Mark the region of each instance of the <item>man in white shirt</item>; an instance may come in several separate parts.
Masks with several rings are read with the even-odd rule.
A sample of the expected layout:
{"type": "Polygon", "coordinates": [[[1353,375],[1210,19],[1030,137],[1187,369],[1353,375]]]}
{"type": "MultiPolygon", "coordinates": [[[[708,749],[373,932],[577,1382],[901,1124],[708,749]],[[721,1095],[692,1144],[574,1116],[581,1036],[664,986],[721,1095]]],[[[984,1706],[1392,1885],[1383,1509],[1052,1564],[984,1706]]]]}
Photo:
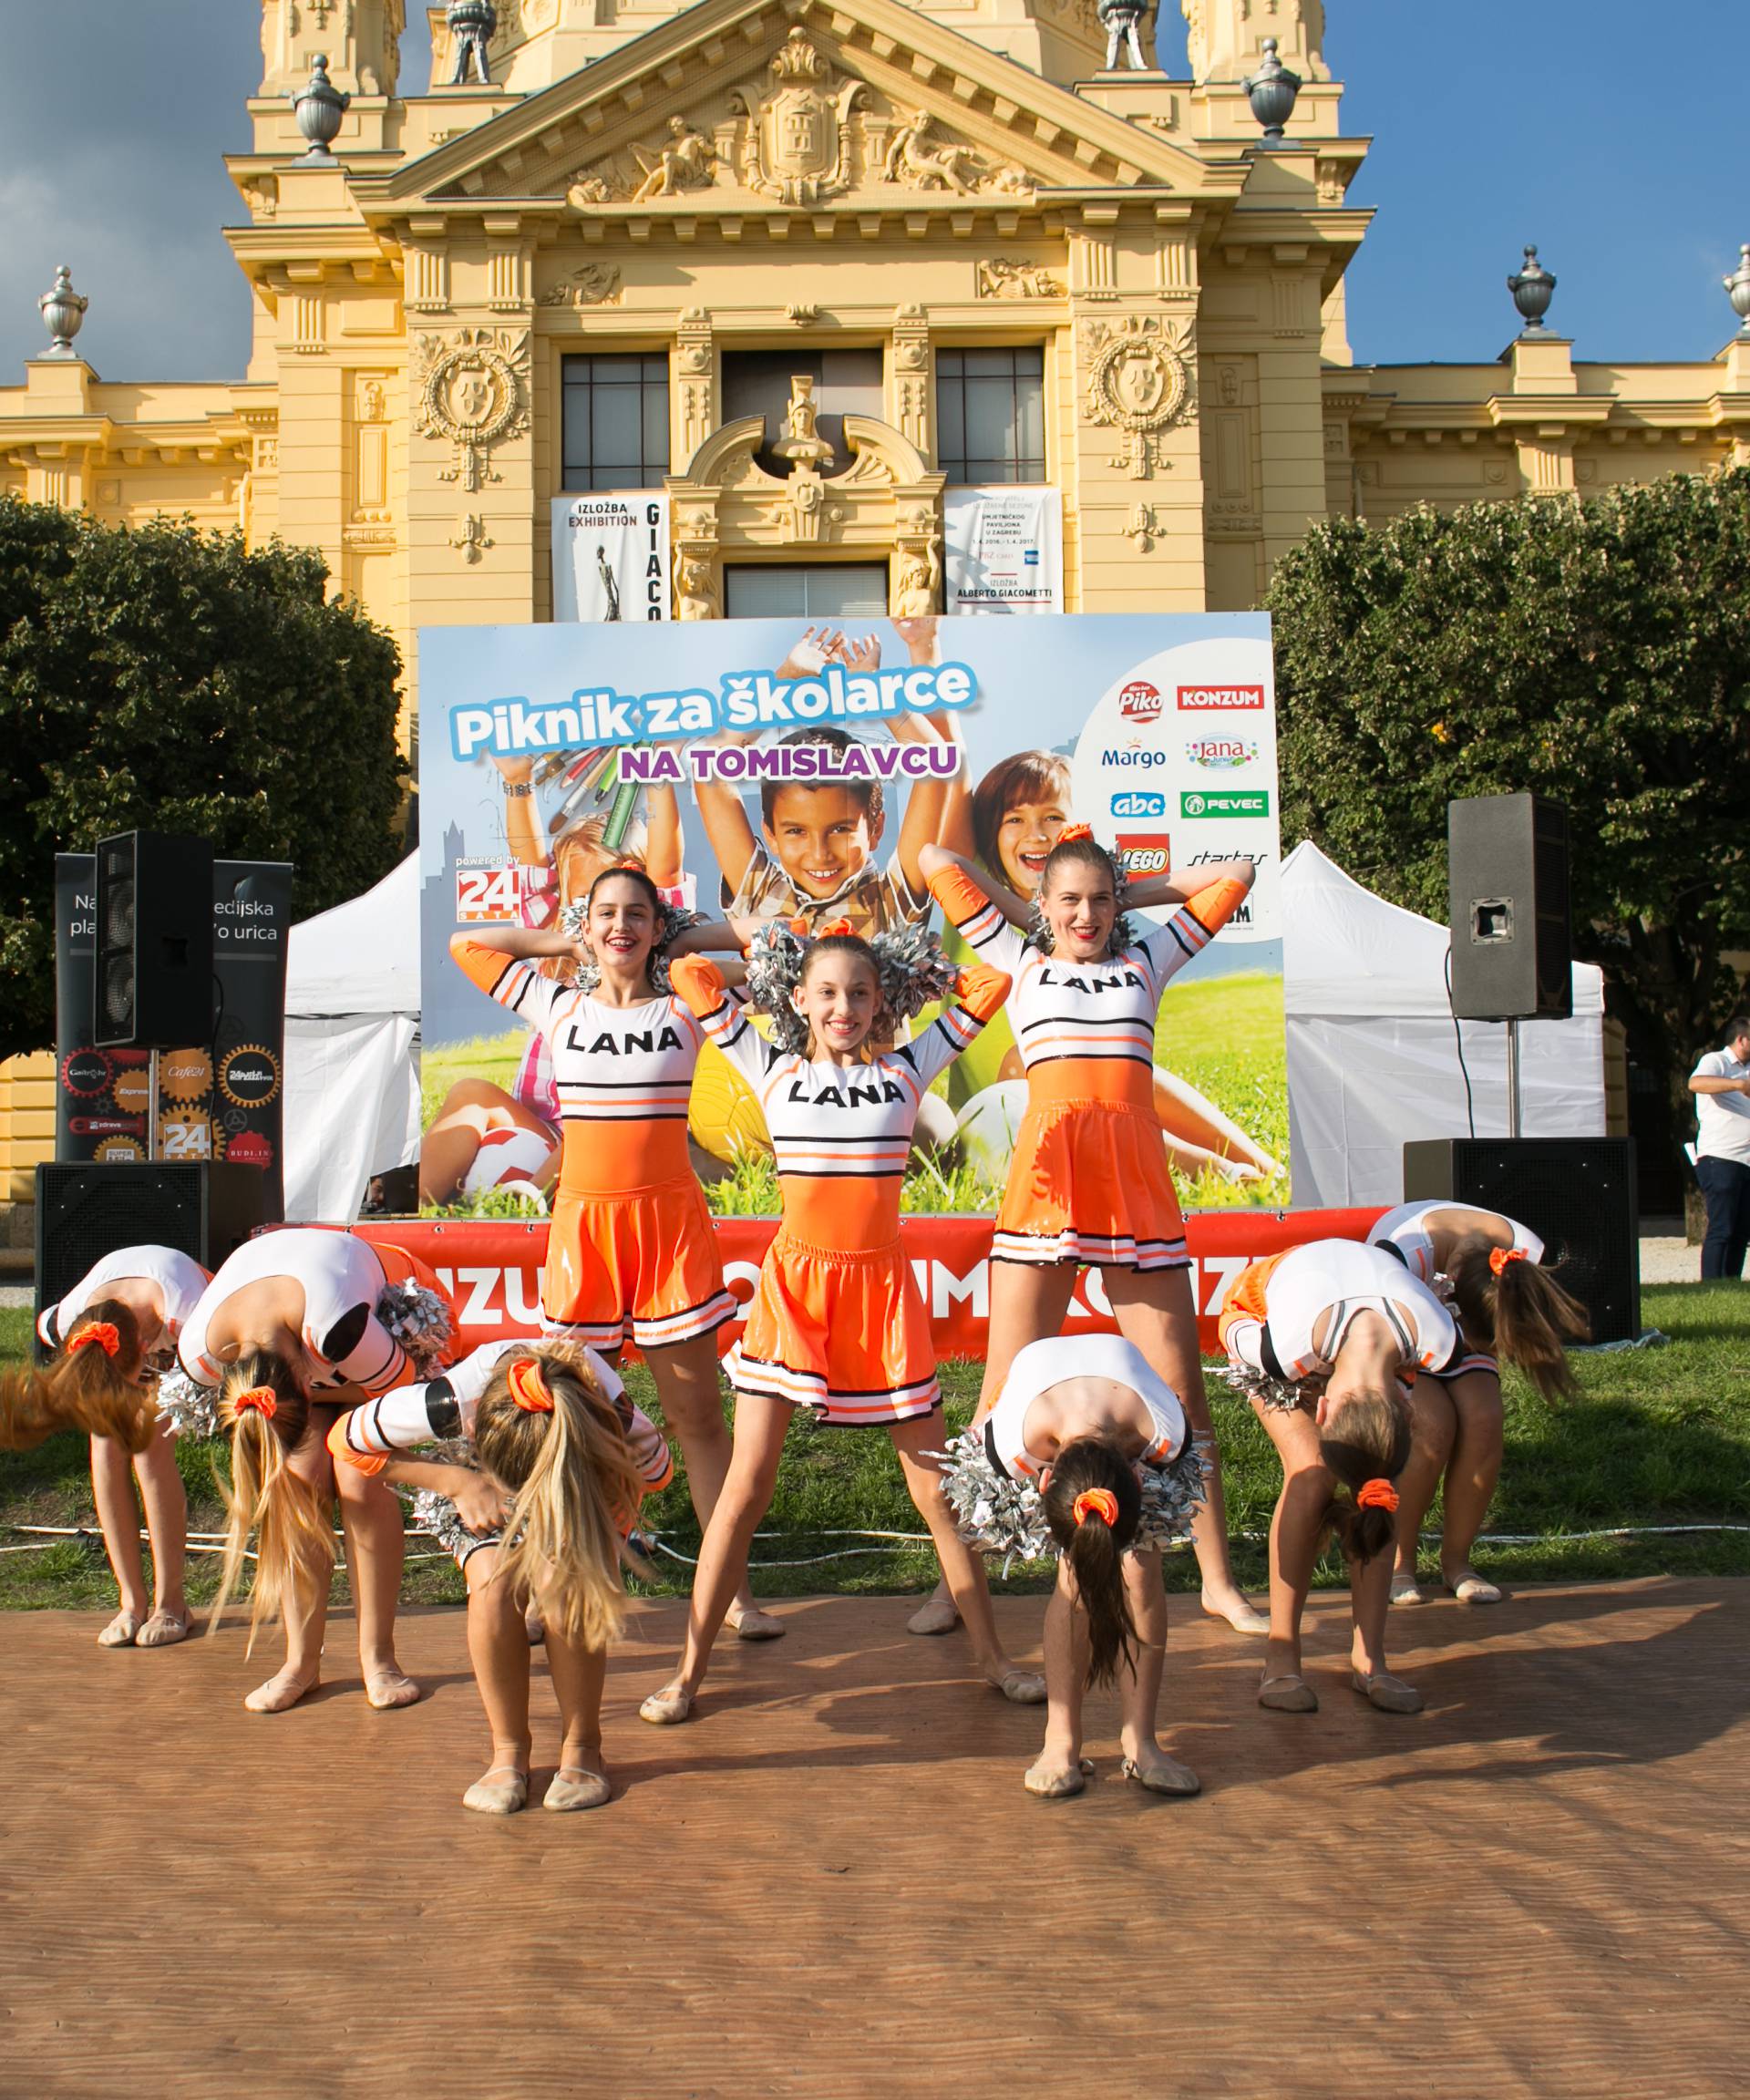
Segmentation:
{"type": "Polygon", "coordinates": [[[1750,1016],[1739,1015],[1729,1022],[1725,1047],[1703,1055],[1688,1085],[1697,1100],[1696,1175],[1705,1198],[1707,1220],[1701,1266],[1702,1280],[1741,1279],[1750,1234],[1750,1016]]]}

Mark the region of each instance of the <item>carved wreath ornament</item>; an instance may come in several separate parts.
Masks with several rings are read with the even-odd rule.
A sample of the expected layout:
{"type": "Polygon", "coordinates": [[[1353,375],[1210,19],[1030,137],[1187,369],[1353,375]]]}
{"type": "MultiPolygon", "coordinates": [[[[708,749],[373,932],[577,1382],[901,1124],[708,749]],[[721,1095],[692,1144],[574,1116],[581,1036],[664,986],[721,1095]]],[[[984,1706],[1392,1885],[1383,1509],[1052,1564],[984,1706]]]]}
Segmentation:
{"type": "Polygon", "coordinates": [[[495,443],[523,434],[529,427],[530,338],[527,331],[464,328],[450,335],[430,335],[420,338],[418,384],[415,411],[419,428],[427,436],[449,442],[455,448],[454,464],[439,473],[441,480],[458,481],[468,493],[500,478],[489,466],[487,455],[495,443]]]}
{"type": "Polygon", "coordinates": [[[1127,468],[1130,479],[1149,479],[1156,465],[1158,434],[1179,418],[1188,406],[1189,330],[1174,326],[1164,333],[1156,318],[1132,316],[1123,328],[1101,333],[1096,339],[1086,387],[1085,411],[1092,422],[1125,433],[1127,449],[1110,462],[1127,468]]]}

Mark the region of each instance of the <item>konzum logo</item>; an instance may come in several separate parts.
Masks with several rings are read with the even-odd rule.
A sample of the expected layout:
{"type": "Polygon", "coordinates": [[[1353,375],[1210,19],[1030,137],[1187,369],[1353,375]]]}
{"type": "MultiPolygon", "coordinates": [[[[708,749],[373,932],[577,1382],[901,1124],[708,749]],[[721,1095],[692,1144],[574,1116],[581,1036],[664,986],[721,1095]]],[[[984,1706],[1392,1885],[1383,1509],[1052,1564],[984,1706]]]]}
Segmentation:
{"type": "Polygon", "coordinates": [[[1170,866],[1170,840],[1168,833],[1130,833],[1119,832],[1116,841],[1117,851],[1127,874],[1141,877],[1166,873],[1170,866]]]}
{"type": "Polygon", "coordinates": [[[1197,685],[1179,686],[1177,690],[1177,705],[1180,711],[1243,710],[1262,711],[1265,705],[1264,690],[1261,685],[1197,685]]]}
{"type": "Polygon", "coordinates": [[[1135,679],[1120,689],[1119,704],[1121,716],[1130,721],[1153,722],[1160,716],[1164,705],[1160,692],[1152,683],[1135,679]]]}
{"type": "Polygon", "coordinates": [[[1167,799],[1163,794],[1132,790],[1112,796],[1110,806],[1112,816],[1122,818],[1159,818],[1167,815],[1167,799]]]}

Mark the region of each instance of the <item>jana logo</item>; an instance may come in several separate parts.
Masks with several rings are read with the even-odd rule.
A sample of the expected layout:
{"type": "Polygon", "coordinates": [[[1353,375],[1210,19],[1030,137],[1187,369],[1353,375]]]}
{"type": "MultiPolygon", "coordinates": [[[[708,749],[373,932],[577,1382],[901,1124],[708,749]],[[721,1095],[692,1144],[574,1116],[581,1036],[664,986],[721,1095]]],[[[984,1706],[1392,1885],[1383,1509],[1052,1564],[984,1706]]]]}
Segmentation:
{"type": "Polygon", "coordinates": [[[1231,818],[1267,818],[1269,814],[1269,798],[1266,790],[1188,792],[1181,795],[1181,815],[1187,819],[1231,818]]]}
{"type": "Polygon", "coordinates": [[[1256,761],[1261,754],[1258,744],[1240,737],[1201,737],[1190,741],[1186,747],[1187,757],[1193,765],[1204,769],[1234,769],[1256,761]]]}
{"type": "Polygon", "coordinates": [[[1135,791],[1129,791],[1115,795],[1111,799],[1110,807],[1113,817],[1122,818],[1159,818],[1167,815],[1167,798],[1162,794],[1135,791]]]}

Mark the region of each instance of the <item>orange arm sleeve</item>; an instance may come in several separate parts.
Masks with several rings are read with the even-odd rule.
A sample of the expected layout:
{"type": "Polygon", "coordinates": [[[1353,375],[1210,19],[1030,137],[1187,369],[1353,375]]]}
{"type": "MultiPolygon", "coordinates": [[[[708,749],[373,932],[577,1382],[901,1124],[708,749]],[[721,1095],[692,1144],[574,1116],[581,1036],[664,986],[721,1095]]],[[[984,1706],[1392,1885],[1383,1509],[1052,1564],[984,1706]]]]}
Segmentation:
{"type": "Polygon", "coordinates": [[[380,1474],[388,1463],[387,1454],[371,1454],[354,1450],[347,1441],[348,1415],[343,1414],[332,1425],[325,1440],[330,1454],[337,1463],[344,1463],[367,1475],[380,1474]]]}
{"type": "Polygon", "coordinates": [[[514,962],[513,958],[468,935],[458,932],[451,935],[449,945],[450,957],[476,986],[489,996],[514,962]]]}
{"type": "Polygon", "coordinates": [[[1249,886],[1230,878],[1224,878],[1194,895],[1184,907],[1208,932],[1213,934],[1226,924],[1250,892],[1249,886]]]}
{"type": "Polygon", "coordinates": [[[939,870],[929,880],[930,892],[951,923],[961,929],[989,905],[990,901],[983,889],[958,865],[939,870]]]}
{"type": "Polygon", "coordinates": [[[982,1024],[988,1023],[1002,1007],[1012,987],[1013,980],[1007,973],[975,963],[961,968],[956,989],[960,1004],[982,1024]]]}
{"type": "Polygon", "coordinates": [[[703,1020],[715,1012],[724,1004],[727,992],[726,980],[715,963],[704,955],[687,955],[674,961],[669,966],[669,978],[673,988],[696,1017],[703,1020]]]}

